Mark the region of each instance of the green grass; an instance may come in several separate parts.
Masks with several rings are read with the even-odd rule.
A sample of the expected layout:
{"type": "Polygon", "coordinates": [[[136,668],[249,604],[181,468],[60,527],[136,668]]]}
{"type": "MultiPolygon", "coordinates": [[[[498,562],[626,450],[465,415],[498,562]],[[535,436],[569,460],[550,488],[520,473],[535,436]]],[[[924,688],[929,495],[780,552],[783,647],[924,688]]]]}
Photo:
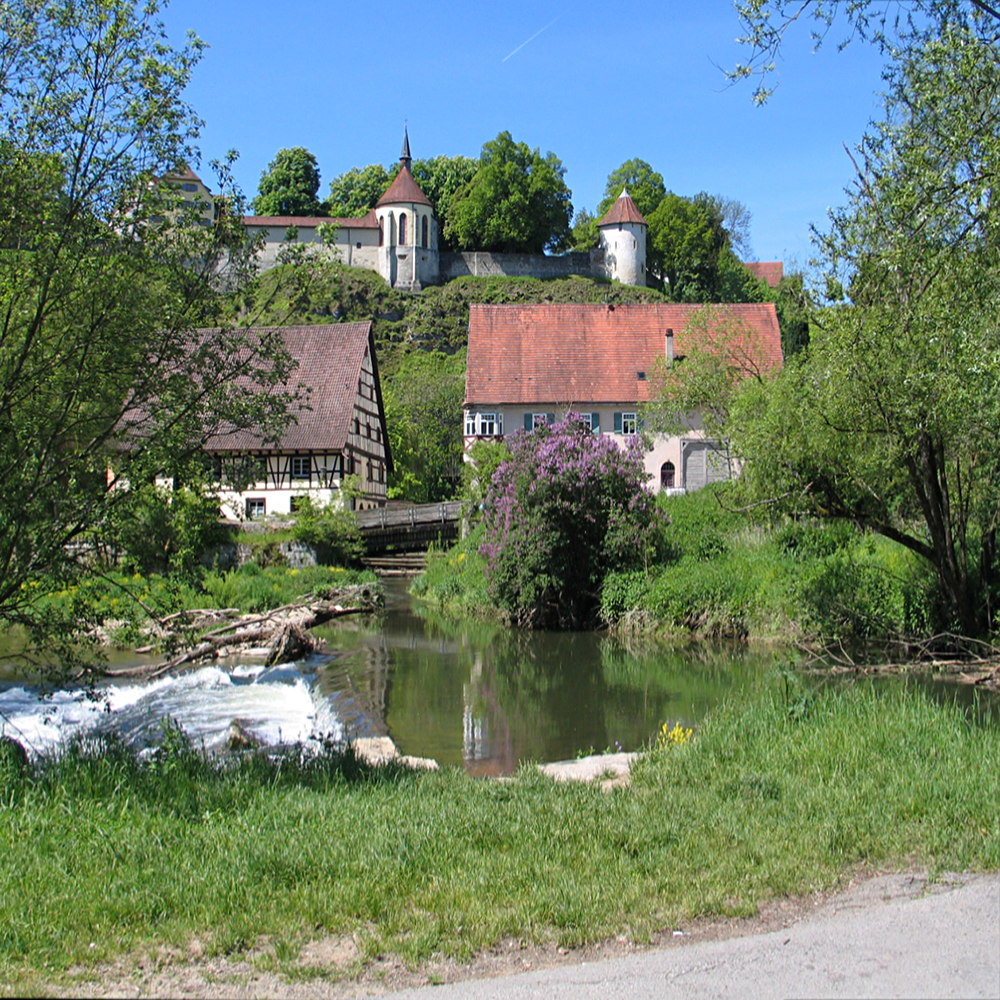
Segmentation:
{"type": "Polygon", "coordinates": [[[304,941],[331,934],[357,934],[365,961],[387,952],[413,964],[436,953],[464,958],[507,937],[574,945],[624,933],[637,941],[705,914],[748,914],[769,897],[829,888],[860,865],[986,870],[1000,868],[1000,819],[996,793],[998,730],[974,726],[958,709],[934,703],[915,691],[846,690],[810,696],[771,688],[749,703],[724,706],[685,746],[653,752],[635,767],[633,786],[606,795],[591,786],[555,785],[529,767],[505,783],[474,781],[458,770],[422,775],[367,769],[336,747],[276,761],[253,755],[231,764],[206,760],[172,730],[161,752],[142,762],[116,744],[82,745],[26,774],[0,762],[0,976],[10,989],[126,953],[201,942],[210,953],[242,953],[266,936],[281,963],[291,961],[304,941]]]}
{"type": "Polygon", "coordinates": [[[425,571],[413,581],[410,591],[413,595],[440,608],[451,616],[493,618],[499,618],[499,612],[488,594],[485,571],[485,559],[477,552],[482,539],[482,529],[478,527],[448,551],[428,551],[425,571]]]}

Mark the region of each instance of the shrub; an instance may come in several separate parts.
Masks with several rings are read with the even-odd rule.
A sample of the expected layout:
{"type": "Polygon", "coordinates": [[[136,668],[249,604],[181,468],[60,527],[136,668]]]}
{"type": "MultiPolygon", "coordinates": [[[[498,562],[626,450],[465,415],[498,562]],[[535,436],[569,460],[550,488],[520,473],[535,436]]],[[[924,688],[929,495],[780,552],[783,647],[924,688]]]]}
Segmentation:
{"type": "Polygon", "coordinates": [[[316,547],[322,562],[344,564],[357,564],[364,552],[364,545],[356,514],[342,506],[339,502],[321,503],[308,496],[303,496],[298,501],[299,505],[296,511],[296,523],[292,530],[293,537],[297,540],[316,547]]]}
{"type": "Polygon", "coordinates": [[[564,421],[510,437],[511,458],[497,466],[485,501],[483,543],[480,550],[485,557],[489,594],[512,623],[530,627],[579,628],[594,624],[604,578],[609,571],[643,567],[660,550],[665,519],[657,509],[654,498],[645,488],[641,441],[634,438],[627,449],[620,449],[607,436],[595,434],[572,414],[564,421]]]}
{"type": "Polygon", "coordinates": [[[144,487],[132,487],[124,498],[118,523],[116,541],[122,552],[122,567],[142,574],[171,573],[190,577],[196,574],[200,556],[214,545],[226,540],[231,531],[220,519],[218,498],[183,487],[174,489],[150,484],[144,487]]]}

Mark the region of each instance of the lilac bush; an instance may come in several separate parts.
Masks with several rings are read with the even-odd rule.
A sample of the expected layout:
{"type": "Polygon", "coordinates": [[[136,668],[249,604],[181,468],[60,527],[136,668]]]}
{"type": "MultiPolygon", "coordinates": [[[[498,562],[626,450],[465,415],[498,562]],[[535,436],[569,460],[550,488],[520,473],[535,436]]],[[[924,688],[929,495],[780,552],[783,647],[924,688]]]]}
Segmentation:
{"type": "Polygon", "coordinates": [[[491,597],[514,624],[536,628],[583,628],[594,624],[602,583],[608,571],[641,567],[659,548],[666,517],[657,509],[654,496],[643,486],[648,477],[643,466],[641,441],[634,437],[623,450],[607,436],[594,433],[572,413],[562,422],[517,433],[507,440],[512,456],[496,469],[487,494],[484,513],[484,540],[480,550],[487,562],[487,581],[491,597]]]}

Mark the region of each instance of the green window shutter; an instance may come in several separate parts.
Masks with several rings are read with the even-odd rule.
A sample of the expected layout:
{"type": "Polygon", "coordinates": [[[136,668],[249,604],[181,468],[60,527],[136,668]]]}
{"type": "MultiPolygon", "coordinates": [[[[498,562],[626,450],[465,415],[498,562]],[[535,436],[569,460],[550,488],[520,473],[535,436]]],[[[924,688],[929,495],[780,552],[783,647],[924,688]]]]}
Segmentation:
{"type": "Polygon", "coordinates": [[[546,413],[546,422],[550,425],[555,423],[555,417],[554,413],[546,413]]]}
{"type": "Polygon", "coordinates": [[[532,413],[524,413],[524,428],[527,432],[533,430],[533,417],[532,413]]]}
{"type": "Polygon", "coordinates": [[[600,433],[600,414],[597,412],[592,412],[591,415],[591,428],[594,433],[600,433]]]}
{"type": "Polygon", "coordinates": [[[622,412],[614,412],[614,432],[620,434],[622,433],[622,412]]]}
{"type": "Polygon", "coordinates": [[[644,418],[641,416],[637,416],[637,433],[642,433],[644,430],[644,418]]]}

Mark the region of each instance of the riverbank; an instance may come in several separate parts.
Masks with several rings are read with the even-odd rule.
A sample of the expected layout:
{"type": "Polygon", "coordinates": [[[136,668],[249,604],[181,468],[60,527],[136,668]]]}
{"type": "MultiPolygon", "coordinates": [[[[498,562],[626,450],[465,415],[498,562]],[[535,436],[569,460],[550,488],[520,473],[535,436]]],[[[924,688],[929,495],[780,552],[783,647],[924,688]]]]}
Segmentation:
{"type": "Polygon", "coordinates": [[[596,787],[555,783],[527,767],[506,783],[474,781],[455,769],[417,774],[397,766],[370,768],[335,746],[279,760],[252,753],[227,766],[212,763],[174,734],[161,752],[141,759],[111,744],[85,746],[28,774],[4,767],[0,829],[9,848],[0,862],[5,891],[0,902],[0,976],[10,992],[32,992],[43,984],[81,985],[108,965],[183,963],[190,954],[248,962],[251,969],[300,981],[313,976],[352,978],[389,960],[411,967],[440,959],[463,963],[507,940],[555,950],[619,938],[640,944],[699,918],[738,919],[789,895],[830,890],[860,868],[929,868],[931,872],[1000,869],[1000,824],[995,799],[997,732],[911,691],[802,692],[781,687],[749,703],[721,707],[690,742],[649,754],[634,764],[631,785],[604,793],[596,787]],[[310,942],[341,941],[343,954],[310,950],[310,942]]]}
{"type": "MultiPolygon", "coordinates": [[[[902,639],[925,640],[951,629],[930,566],[900,545],[844,522],[754,520],[750,513],[727,509],[725,496],[708,487],[694,494],[657,497],[667,523],[660,554],[641,569],[608,572],[602,579],[597,617],[604,627],[622,633],[685,639],[759,639],[818,645],[902,639]]],[[[413,593],[448,614],[499,619],[500,611],[489,591],[481,531],[473,530],[453,549],[429,554],[426,573],[413,584],[413,593]]],[[[949,648],[947,640],[928,647],[949,648]]]]}

